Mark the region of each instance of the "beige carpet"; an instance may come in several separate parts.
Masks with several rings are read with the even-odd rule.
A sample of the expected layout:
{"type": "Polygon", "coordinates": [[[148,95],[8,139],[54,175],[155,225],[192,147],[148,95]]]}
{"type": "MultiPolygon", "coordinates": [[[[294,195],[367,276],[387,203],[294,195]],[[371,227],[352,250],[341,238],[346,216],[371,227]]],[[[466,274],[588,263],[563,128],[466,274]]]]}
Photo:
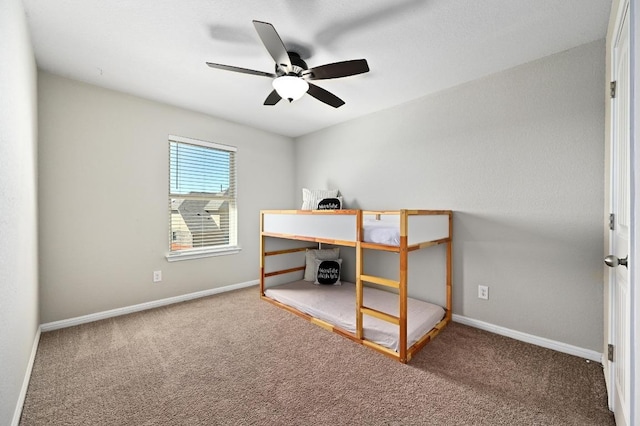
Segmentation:
{"type": "Polygon", "coordinates": [[[42,334],[20,425],[318,425],[614,425],[613,417],[607,408],[602,365],[453,323],[405,366],[260,300],[254,287],[211,297],[42,334]]]}

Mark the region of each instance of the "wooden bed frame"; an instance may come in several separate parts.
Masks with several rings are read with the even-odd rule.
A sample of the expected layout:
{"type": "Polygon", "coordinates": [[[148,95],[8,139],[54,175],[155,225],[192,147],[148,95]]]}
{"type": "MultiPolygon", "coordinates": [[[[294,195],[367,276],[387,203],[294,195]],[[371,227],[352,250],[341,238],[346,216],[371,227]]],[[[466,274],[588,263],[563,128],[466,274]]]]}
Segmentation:
{"type": "Polygon", "coordinates": [[[260,215],[260,295],[262,299],[320,326],[373,349],[405,364],[452,320],[452,249],[453,213],[449,210],[406,210],[384,211],[351,210],[262,210],[260,215]],[[265,272],[265,257],[286,255],[318,247],[310,246],[265,251],[267,238],[273,238],[354,247],[356,252],[356,334],[350,332],[265,296],[265,278],[304,271],[305,265],[265,272]],[[446,243],[446,305],[444,318],[414,344],[407,348],[408,252],[446,243]],[[399,326],[400,348],[397,352],[366,339],[363,334],[363,315],[369,315],[399,326]],[[399,254],[399,280],[395,280],[364,274],[364,250],[380,250],[399,254]],[[396,246],[365,242],[363,224],[365,218],[385,219],[392,218],[399,222],[400,244],[396,246]],[[399,317],[363,305],[363,287],[365,282],[395,289],[399,295],[399,317]],[[437,221],[437,226],[426,225],[432,230],[420,231],[417,241],[410,231],[419,229],[418,222],[429,223],[437,221]]]}

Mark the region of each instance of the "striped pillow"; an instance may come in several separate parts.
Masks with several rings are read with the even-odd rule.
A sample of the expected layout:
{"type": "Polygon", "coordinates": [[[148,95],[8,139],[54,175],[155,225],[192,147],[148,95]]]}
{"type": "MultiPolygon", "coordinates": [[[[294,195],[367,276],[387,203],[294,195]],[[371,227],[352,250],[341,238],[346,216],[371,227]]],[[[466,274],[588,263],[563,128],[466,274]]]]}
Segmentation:
{"type": "Polygon", "coordinates": [[[312,190],[305,188],[302,189],[303,197],[303,203],[301,209],[304,210],[313,210],[317,209],[318,203],[322,200],[326,198],[333,198],[337,197],[339,190],[312,190]]]}

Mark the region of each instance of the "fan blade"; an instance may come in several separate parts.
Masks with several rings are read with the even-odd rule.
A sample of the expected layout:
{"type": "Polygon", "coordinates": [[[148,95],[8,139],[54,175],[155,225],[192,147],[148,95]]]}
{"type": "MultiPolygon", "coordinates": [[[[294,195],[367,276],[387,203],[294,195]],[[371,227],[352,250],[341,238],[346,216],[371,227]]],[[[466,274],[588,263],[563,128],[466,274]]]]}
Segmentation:
{"type": "Polygon", "coordinates": [[[287,72],[291,71],[292,65],[289,56],[283,42],[273,26],[269,23],[253,20],[254,26],[265,47],[276,63],[276,65],[287,68],[287,72]]]}
{"type": "Polygon", "coordinates": [[[333,94],[320,87],[313,84],[309,83],[309,88],[307,93],[317,99],[335,108],[337,108],[345,104],[344,101],[333,94]]]}
{"type": "Polygon", "coordinates": [[[213,68],[242,73],[246,74],[255,75],[273,78],[277,77],[275,74],[254,70],[238,67],[227,65],[212,63],[208,62],[206,63],[209,67],[213,68]]]}
{"type": "Polygon", "coordinates": [[[273,90],[264,101],[264,105],[274,105],[278,103],[282,98],[280,96],[276,91],[277,90],[273,90]]]}
{"type": "Polygon", "coordinates": [[[359,59],[357,60],[352,60],[333,63],[320,66],[310,69],[307,78],[311,80],[327,79],[345,77],[365,73],[369,71],[368,62],[364,59],[359,59]]]}

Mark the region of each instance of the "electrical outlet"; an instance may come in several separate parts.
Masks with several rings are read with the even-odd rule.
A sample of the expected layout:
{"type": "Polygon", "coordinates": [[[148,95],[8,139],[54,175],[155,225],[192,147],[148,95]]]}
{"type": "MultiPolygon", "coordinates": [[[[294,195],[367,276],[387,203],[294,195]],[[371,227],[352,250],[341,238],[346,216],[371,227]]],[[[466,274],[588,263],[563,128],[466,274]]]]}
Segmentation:
{"type": "Polygon", "coordinates": [[[159,270],[153,272],[153,282],[161,282],[162,280],[162,272],[159,270]]]}
{"type": "Polygon", "coordinates": [[[478,298],[486,300],[490,299],[489,298],[489,287],[487,286],[479,285],[478,288],[478,298]]]}

